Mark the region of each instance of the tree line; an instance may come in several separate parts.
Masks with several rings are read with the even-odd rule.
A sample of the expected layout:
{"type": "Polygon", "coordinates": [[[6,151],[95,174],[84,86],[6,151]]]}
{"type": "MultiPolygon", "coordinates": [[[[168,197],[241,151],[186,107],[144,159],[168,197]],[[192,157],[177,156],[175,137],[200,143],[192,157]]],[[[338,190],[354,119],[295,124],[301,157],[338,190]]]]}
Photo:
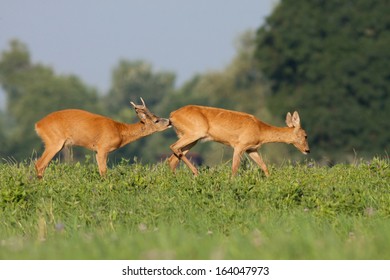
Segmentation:
{"type": "MultiPolygon", "coordinates": [[[[198,104],[248,112],[271,124],[283,126],[284,116],[289,111],[299,110],[303,127],[307,131],[312,152],[311,157],[319,161],[330,162],[349,161],[356,157],[388,156],[388,144],[390,140],[390,100],[389,96],[390,62],[388,47],[390,43],[390,23],[386,13],[387,1],[348,1],[330,0],[326,1],[284,0],[279,3],[263,25],[254,32],[249,31],[242,34],[237,41],[237,53],[228,66],[221,70],[197,74],[180,87],[175,87],[175,74],[168,71],[155,71],[150,63],[139,60],[120,60],[113,70],[110,89],[103,95],[74,75],[59,75],[51,67],[32,61],[28,46],[18,40],[11,41],[8,48],[2,51],[0,58],[0,83],[6,96],[6,105],[0,116],[0,156],[4,159],[12,158],[18,161],[35,157],[44,149],[34,130],[34,123],[50,112],[66,108],[78,108],[105,115],[117,120],[130,123],[138,121],[128,102],[138,102],[142,96],[151,111],[162,117],[168,117],[170,112],[187,104],[198,104]]],[[[129,160],[139,159],[145,162],[157,162],[170,154],[169,146],[176,140],[175,132],[171,129],[134,142],[110,155],[111,163],[125,158],[129,160]]],[[[210,143],[197,146],[194,152],[202,155],[207,165],[231,158],[231,151],[219,144],[210,143]]],[[[282,161],[287,157],[302,158],[293,148],[279,144],[269,144],[262,148],[265,157],[273,161],[282,161]]],[[[75,149],[75,156],[83,160],[87,151],[75,149]]]]}

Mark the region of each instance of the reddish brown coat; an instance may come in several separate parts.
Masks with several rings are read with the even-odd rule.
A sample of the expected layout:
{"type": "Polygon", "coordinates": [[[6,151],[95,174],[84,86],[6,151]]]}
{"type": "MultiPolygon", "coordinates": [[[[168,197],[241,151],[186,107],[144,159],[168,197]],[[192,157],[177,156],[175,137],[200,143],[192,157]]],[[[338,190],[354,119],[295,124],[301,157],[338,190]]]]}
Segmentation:
{"type": "Polygon", "coordinates": [[[241,156],[245,151],[260,166],[267,176],[269,175],[268,170],[257,150],[263,144],[273,142],[279,142],[292,144],[303,153],[305,154],[310,152],[307,140],[306,132],[301,128],[299,115],[296,111],[292,116],[289,112],[286,117],[286,121],[287,127],[276,127],[265,123],[257,119],[255,116],[245,113],[217,108],[203,106],[187,105],[171,113],[170,120],[177,133],[179,140],[170,146],[173,154],[169,159],[169,164],[172,170],[175,170],[181,158],[196,176],[197,170],[185,155],[199,140],[204,141],[215,141],[233,147],[234,151],[232,167],[232,174],[235,175],[239,166],[241,156]]]}

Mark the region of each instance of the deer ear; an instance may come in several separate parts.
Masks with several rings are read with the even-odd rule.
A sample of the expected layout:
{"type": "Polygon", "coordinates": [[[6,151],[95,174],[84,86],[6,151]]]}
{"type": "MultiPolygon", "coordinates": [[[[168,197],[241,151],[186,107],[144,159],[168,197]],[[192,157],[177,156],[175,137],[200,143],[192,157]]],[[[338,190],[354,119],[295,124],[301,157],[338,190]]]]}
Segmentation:
{"type": "Polygon", "coordinates": [[[299,115],[297,111],[296,110],[293,114],[292,119],[292,123],[294,127],[299,128],[300,126],[300,119],[299,115]]]}
{"type": "Polygon", "coordinates": [[[147,118],[146,114],[145,114],[142,112],[137,112],[137,116],[140,120],[141,122],[145,122],[146,118],[147,118]]]}
{"type": "Polygon", "coordinates": [[[286,123],[288,127],[294,127],[292,120],[292,117],[290,112],[288,112],[286,116],[286,123]]]}

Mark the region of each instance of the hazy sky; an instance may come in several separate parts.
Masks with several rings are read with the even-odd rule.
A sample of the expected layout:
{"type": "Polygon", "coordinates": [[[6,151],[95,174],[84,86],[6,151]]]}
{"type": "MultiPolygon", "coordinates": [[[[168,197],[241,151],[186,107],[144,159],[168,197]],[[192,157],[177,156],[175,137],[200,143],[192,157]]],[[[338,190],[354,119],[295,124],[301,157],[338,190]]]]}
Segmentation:
{"type": "Polygon", "coordinates": [[[0,0],[0,53],[8,48],[10,39],[17,38],[26,44],[34,62],[39,62],[54,68],[57,74],[76,74],[87,84],[98,88],[100,92],[106,92],[110,85],[111,72],[121,58],[131,60],[142,59],[152,64],[155,70],[167,70],[175,73],[179,85],[197,73],[221,69],[229,63],[235,54],[234,42],[238,35],[247,29],[257,29],[271,12],[277,0],[116,0],[112,1],[92,0],[0,0]]]}

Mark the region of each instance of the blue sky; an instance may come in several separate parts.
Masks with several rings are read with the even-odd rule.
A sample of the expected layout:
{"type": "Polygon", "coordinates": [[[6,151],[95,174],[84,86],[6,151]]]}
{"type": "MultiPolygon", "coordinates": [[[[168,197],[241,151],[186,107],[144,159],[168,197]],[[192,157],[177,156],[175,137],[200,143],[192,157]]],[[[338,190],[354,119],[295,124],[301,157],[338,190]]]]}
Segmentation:
{"type": "Polygon", "coordinates": [[[155,70],[167,70],[176,73],[178,86],[197,73],[221,69],[229,63],[235,54],[234,41],[241,32],[250,29],[256,30],[271,12],[278,0],[124,0],[107,1],[97,0],[32,0],[28,1],[18,0],[0,0],[0,51],[7,49],[11,39],[17,38],[28,46],[33,62],[39,62],[54,68],[57,74],[76,74],[87,84],[96,88],[103,93],[109,88],[112,70],[120,59],[136,60],[141,59],[151,63],[155,70]]]}

